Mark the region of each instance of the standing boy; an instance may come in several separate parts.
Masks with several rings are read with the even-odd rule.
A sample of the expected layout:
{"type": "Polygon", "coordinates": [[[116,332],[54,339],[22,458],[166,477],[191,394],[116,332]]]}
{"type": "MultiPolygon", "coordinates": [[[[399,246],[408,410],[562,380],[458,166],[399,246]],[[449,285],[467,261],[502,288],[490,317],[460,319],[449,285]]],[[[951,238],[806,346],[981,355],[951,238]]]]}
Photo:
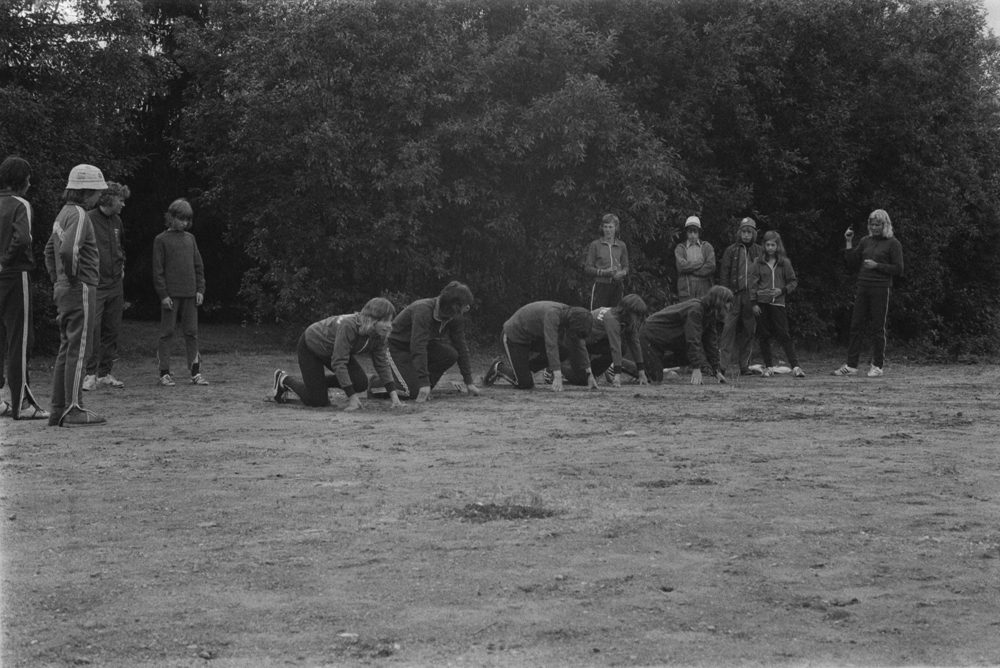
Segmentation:
{"type": "Polygon", "coordinates": [[[0,415],[11,416],[15,419],[42,419],[50,417],[38,404],[28,385],[28,362],[33,344],[33,317],[30,272],[34,265],[31,243],[32,208],[24,197],[30,185],[30,164],[22,159],[11,155],[0,164],[0,351],[4,364],[0,372],[0,388],[5,378],[10,390],[10,402],[0,401],[0,415]]]}
{"type": "Polygon", "coordinates": [[[93,207],[107,186],[100,170],[94,166],[84,164],[73,167],[63,196],[66,203],[58,214],[45,250],[46,267],[54,285],[53,296],[57,306],[60,335],[60,346],[54,369],[52,404],[49,426],[73,427],[106,423],[105,418],[84,409],[82,405],[82,386],[90,337],[93,333],[93,316],[96,304],[96,289],[99,279],[99,253],[93,228],[85,210],[93,207]]]}
{"type": "Polygon", "coordinates": [[[125,384],[110,374],[115,361],[124,305],[123,283],[125,258],[123,246],[123,226],[119,215],[124,207],[124,201],[131,194],[127,187],[114,182],[109,182],[96,207],[88,215],[93,226],[100,255],[99,279],[94,317],[95,330],[83,390],[95,390],[98,384],[116,388],[123,388],[125,384]]]}
{"type": "Polygon", "coordinates": [[[206,385],[210,383],[201,375],[198,342],[197,307],[202,306],[205,287],[204,268],[201,256],[194,236],[186,230],[193,222],[193,210],[186,199],[182,198],[173,201],[165,215],[167,230],[154,239],[153,274],[155,289],[161,301],[161,323],[157,354],[159,373],[159,384],[165,386],[175,386],[170,373],[170,356],[172,340],[179,316],[184,334],[188,366],[190,371],[192,385],[206,385]]]}
{"type": "Polygon", "coordinates": [[[748,283],[752,264],[762,253],[762,247],[756,243],[757,233],[755,221],[749,217],[741,219],[737,233],[737,241],[724,251],[721,264],[719,285],[729,288],[733,292],[735,300],[733,307],[726,315],[720,343],[720,363],[724,370],[729,368],[731,360],[735,358],[738,362],[740,375],[751,375],[750,360],[756,328],[756,320],[753,310],[753,304],[748,289],[748,283]]]}
{"type": "Polygon", "coordinates": [[[705,296],[713,285],[713,276],[715,272],[716,260],[714,250],[711,244],[700,239],[702,227],[698,216],[689,216],[685,223],[685,240],[675,248],[675,259],[678,273],[677,282],[678,297],[682,301],[698,298],[705,296]]]}

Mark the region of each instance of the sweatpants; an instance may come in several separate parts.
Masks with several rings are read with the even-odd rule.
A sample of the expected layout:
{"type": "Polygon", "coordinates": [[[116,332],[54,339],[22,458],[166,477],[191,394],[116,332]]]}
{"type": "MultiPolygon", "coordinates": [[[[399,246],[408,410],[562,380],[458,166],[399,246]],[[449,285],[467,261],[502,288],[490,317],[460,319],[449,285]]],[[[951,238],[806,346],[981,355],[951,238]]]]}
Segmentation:
{"type": "Polygon", "coordinates": [[[120,279],[113,284],[105,286],[98,286],[94,316],[94,336],[92,340],[92,352],[88,355],[87,375],[105,376],[110,374],[117,355],[118,338],[121,329],[124,300],[123,283],[120,279]]]}
{"type": "MultiPolygon", "coordinates": [[[[411,351],[405,351],[390,344],[389,355],[391,367],[397,392],[400,399],[415,399],[419,393],[420,383],[416,368],[413,363],[411,351]]],[[[430,341],[427,347],[427,368],[429,375],[430,388],[434,388],[445,372],[458,362],[458,353],[451,345],[438,341],[430,341]]]]}
{"type": "Polygon", "coordinates": [[[29,387],[29,374],[28,363],[33,345],[33,315],[31,285],[27,270],[0,276],[0,353],[3,363],[0,372],[0,388],[6,383],[9,387],[14,420],[19,417],[22,404],[26,398],[33,406],[39,406],[29,387]]]}
{"type": "MultiPolygon", "coordinates": [[[[304,332],[298,340],[297,349],[301,378],[289,375],[284,380],[284,386],[294,392],[306,406],[317,407],[330,406],[328,388],[341,388],[339,381],[332,372],[331,361],[328,357],[321,357],[308,348],[304,332]]],[[[363,368],[355,356],[351,356],[348,361],[347,368],[353,387],[354,392],[365,392],[368,387],[368,379],[363,368]]]]}
{"type": "Polygon", "coordinates": [[[170,370],[170,361],[172,342],[177,321],[179,316],[184,334],[188,368],[189,372],[200,359],[198,344],[198,318],[196,301],[195,297],[181,298],[171,297],[173,304],[173,309],[168,309],[161,305],[161,315],[160,332],[157,351],[158,368],[161,372],[170,370]]]}
{"type": "MultiPolygon", "coordinates": [[[[506,358],[501,363],[499,370],[501,374],[511,380],[517,389],[532,389],[534,385],[533,374],[548,367],[548,358],[544,338],[533,341],[529,344],[521,344],[510,341],[505,333],[502,337],[502,342],[506,358]]],[[[569,359],[569,349],[560,341],[559,350],[560,361],[569,359]]]]}
{"type": "Polygon", "coordinates": [[[851,368],[857,368],[864,343],[866,334],[870,331],[872,342],[873,365],[880,368],[884,366],[887,332],[887,316],[891,287],[858,286],[853,309],[847,363],[851,368]]]}
{"type": "MultiPolygon", "coordinates": [[[[613,365],[613,358],[609,341],[605,339],[587,345],[588,353],[592,372],[595,378],[599,377],[613,365]]],[[[585,369],[576,368],[572,361],[568,359],[562,361],[561,368],[564,381],[572,385],[583,386],[588,386],[588,377],[585,369]]],[[[630,364],[634,369],[634,364],[627,360],[623,360],[623,369],[627,371],[630,364]]]]}
{"type": "Polygon", "coordinates": [[[94,329],[93,317],[96,299],[96,287],[79,281],[74,285],[57,284],[53,292],[58,312],[58,322],[60,334],[60,348],[55,362],[51,408],[52,417],[63,416],[73,407],[82,408],[82,385],[85,372],[87,348],[94,329]]]}
{"type": "Polygon", "coordinates": [[[741,371],[748,369],[750,362],[757,323],[752,307],[750,296],[746,290],[734,293],[735,301],[733,307],[726,315],[720,341],[720,366],[726,371],[733,362],[738,362],[741,371]]]}
{"type": "Polygon", "coordinates": [[[789,330],[786,307],[763,303],[759,305],[761,313],[757,328],[758,338],[765,367],[774,367],[771,340],[776,339],[783,349],[789,364],[793,369],[799,365],[789,330]]]}
{"type": "Polygon", "coordinates": [[[621,281],[612,281],[609,283],[595,282],[593,285],[590,305],[589,310],[594,310],[605,307],[617,307],[622,298],[624,293],[623,284],[621,281]]]}
{"type": "MultiPolygon", "coordinates": [[[[662,348],[648,337],[643,327],[640,331],[640,344],[642,348],[646,376],[650,382],[661,382],[663,378],[663,369],[691,365],[685,348],[674,350],[667,348],[662,348]]],[[[629,368],[625,367],[630,374],[629,368]]]]}

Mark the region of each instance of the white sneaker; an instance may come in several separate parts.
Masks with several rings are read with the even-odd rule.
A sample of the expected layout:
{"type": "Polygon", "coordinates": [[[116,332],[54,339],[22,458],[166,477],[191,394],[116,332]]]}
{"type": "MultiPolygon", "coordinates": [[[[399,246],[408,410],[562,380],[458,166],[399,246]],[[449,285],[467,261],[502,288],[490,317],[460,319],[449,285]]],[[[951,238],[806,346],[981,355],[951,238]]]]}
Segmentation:
{"type": "Polygon", "coordinates": [[[879,377],[883,376],[883,369],[872,364],[867,374],[868,377],[879,377]]]}
{"type": "Polygon", "coordinates": [[[87,375],[84,379],[82,387],[83,391],[94,391],[97,387],[97,379],[96,375],[87,375]]]}
{"type": "Polygon", "coordinates": [[[12,416],[13,413],[11,404],[4,400],[0,400],[0,416],[12,416]]]}
{"type": "Polygon", "coordinates": [[[97,383],[118,389],[124,388],[124,383],[116,378],[109,374],[108,375],[97,377],[97,383]]]}
{"type": "Polygon", "coordinates": [[[806,376],[805,372],[798,365],[792,369],[792,373],[793,377],[798,378],[805,378],[806,376]]]}
{"type": "Polygon", "coordinates": [[[773,376],[775,372],[773,367],[767,367],[763,370],[762,375],[764,377],[771,377],[773,376]]]}
{"type": "Polygon", "coordinates": [[[201,373],[199,373],[191,377],[191,383],[195,385],[205,386],[209,385],[209,381],[203,377],[201,373]]]}
{"type": "Polygon", "coordinates": [[[165,374],[159,378],[159,385],[172,387],[176,385],[176,384],[172,379],[170,374],[165,374]]]}
{"type": "Polygon", "coordinates": [[[858,369],[853,367],[849,367],[846,363],[839,368],[831,373],[831,375],[836,376],[852,376],[857,375],[858,369]]]}

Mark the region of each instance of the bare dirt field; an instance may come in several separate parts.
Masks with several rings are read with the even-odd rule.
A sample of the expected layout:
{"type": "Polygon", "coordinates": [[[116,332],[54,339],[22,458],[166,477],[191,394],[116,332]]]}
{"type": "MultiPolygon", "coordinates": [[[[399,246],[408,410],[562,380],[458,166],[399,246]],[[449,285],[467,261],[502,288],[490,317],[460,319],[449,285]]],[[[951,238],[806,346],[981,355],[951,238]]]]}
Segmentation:
{"type": "MultiPolygon", "coordinates": [[[[806,380],[750,378],[729,386],[669,382],[659,386],[524,392],[499,384],[473,399],[442,388],[430,403],[397,410],[370,400],[360,412],[320,409],[266,402],[274,368],[296,369],[293,353],[240,328],[204,327],[202,337],[208,387],[155,385],[154,326],[129,323],[125,357],[114,370],[128,388],[87,393],[88,406],[110,418],[107,426],[73,430],[0,420],[2,666],[299,666],[1000,665],[1000,370],[995,366],[934,366],[891,359],[884,378],[831,378],[841,360],[805,356],[806,380]]],[[[34,387],[48,401],[51,360],[36,360],[34,387]]],[[[477,354],[480,375],[491,351],[477,354]]]]}

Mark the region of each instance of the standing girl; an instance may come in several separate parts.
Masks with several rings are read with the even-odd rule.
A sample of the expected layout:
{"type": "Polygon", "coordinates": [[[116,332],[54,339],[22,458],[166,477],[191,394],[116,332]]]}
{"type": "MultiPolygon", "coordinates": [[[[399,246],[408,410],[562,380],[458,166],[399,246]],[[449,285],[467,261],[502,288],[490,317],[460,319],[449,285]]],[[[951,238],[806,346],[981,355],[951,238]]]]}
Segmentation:
{"type": "Polygon", "coordinates": [[[774,231],[768,231],[764,236],[763,255],[757,258],[751,266],[749,287],[754,313],[758,318],[757,332],[765,369],[763,373],[765,377],[773,376],[773,357],[771,349],[771,338],[776,338],[783,348],[795,378],[804,378],[805,374],[799,365],[789,330],[784,298],[797,288],[797,280],[791,263],[786,256],[780,235],[774,231]]]}

